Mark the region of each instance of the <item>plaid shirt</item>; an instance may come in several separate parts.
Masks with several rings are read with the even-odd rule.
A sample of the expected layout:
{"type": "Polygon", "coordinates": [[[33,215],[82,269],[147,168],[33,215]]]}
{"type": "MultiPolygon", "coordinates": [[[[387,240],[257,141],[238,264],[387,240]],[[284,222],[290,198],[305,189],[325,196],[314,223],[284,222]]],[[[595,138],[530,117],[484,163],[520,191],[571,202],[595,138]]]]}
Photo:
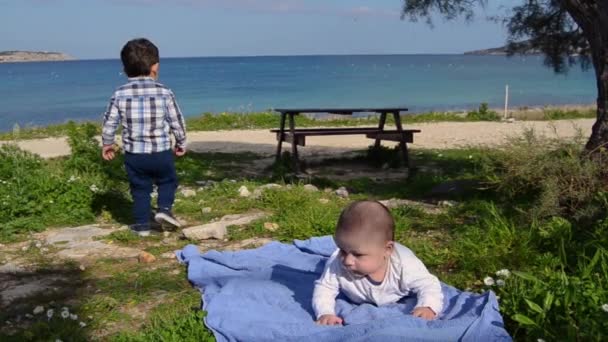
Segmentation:
{"type": "Polygon", "coordinates": [[[102,140],[104,145],[110,145],[114,143],[115,135],[118,125],[122,122],[122,138],[124,151],[132,153],[149,153],[165,151],[171,149],[170,132],[174,135],[177,147],[185,148],[186,142],[186,136],[184,119],[176,102],[175,97],[171,90],[149,77],[138,77],[136,78],[129,78],[129,82],[116,90],[111,99],[107,110],[104,115],[104,119],[102,131],[102,140]]]}

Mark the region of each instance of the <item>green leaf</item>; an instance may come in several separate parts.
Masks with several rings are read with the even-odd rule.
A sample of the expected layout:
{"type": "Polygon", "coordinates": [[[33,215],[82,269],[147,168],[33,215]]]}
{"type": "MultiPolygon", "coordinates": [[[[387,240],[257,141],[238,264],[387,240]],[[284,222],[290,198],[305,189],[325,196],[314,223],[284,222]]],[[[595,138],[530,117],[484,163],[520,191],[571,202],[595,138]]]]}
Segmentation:
{"type": "Polygon", "coordinates": [[[542,308],[540,306],[533,302],[527,299],[525,299],[525,301],[530,308],[531,309],[536,312],[540,314],[543,314],[544,312],[542,308]]]}
{"type": "Polygon", "coordinates": [[[545,297],[544,304],[544,311],[548,311],[551,307],[552,303],[553,305],[554,296],[552,292],[548,292],[545,297]]]}
{"type": "Polygon", "coordinates": [[[533,320],[526,316],[522,314],[515,314],[513,317],[513,319],[521,324],[526,325],[530,325],[535,326],[537,325],[533,320]]]}
{"type": "Polygon", "coordinates": [[[542,283],[539,279],[532,275],[528,273],[517,271],[513,271],[512,274],[514,274],[516,276],[525,280],[527,280],[535,282],[540,282],[542,283]]]}

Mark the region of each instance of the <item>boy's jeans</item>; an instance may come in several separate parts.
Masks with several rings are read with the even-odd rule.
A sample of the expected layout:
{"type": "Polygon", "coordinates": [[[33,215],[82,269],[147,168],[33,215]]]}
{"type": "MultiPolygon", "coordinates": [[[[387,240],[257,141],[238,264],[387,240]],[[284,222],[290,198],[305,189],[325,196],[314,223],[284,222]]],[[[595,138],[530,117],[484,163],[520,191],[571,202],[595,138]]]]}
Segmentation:
{"type": "Polygon", "coordinates": [[[158,198],[157,202],[159,210],[164,211],[170,211],[174,202],[177,185],[177,178],[175,169],[174,158],[171,150],[161,152],[142,154],[125,153],[125,166],[129,180],[131,193],[134,203],[133,213],[136,225],[149,225],[149,221],[151,212],[150,201],[154,182],[158,188],[158,198]]]}

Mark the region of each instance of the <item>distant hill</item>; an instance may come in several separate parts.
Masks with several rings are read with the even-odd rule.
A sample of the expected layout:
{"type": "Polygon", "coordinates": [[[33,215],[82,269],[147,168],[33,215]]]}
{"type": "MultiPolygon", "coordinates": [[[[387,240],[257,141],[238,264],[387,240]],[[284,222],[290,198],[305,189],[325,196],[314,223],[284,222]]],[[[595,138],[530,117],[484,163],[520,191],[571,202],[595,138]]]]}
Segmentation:
{"type": "MultiPolygon", "coordinates": [[[[507,46],[503,46],[501,47],[493,48],[478,50],[470,51],[463,53],[466,55],[507,55],[507,46]]],[[[528,41],[524,41],[516,44],[519,44],[519,49],[523,49],[525,51],[524,54],[528,54],[532,55],[541,53],[539,50],[529,47],[530,43],[528,41]]]]}
{"type": "Polygon", "coordinates": [[[27,51],[0,51],[0,63],[19,62],[28,62],[51,61],[61,61],[74,60],[74,58],[66,54],[57,52],[49,52],[27,51]]]}

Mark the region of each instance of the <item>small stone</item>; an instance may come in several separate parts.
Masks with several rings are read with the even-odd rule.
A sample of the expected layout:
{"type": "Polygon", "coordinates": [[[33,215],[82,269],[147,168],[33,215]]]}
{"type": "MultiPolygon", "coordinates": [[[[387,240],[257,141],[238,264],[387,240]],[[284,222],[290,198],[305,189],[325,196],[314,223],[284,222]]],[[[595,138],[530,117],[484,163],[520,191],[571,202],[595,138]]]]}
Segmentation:
{"type": "Polygon", "coordinates": [[[163,237],[167,238],[168,237],[172,234],[168,231],[164,231],[163,233],[163,237]]]}
{"type": "Polygon", "coordinates": [[[187,198],[196,196],[196,191],[191,189],[184,189],[180,191],[182,195],[183,196],[187,198]]]}
{"type": "Polygon", "coordinates": [[[174,259],[175,257],[175,256],[174,252],[166,252],[162,254],[161,255],[160,257],[164,259],[174,259]]]}
{"type": "Polygon", "coordinates": [[[35,247],[37,248],[41,248],[42,247],[42,243],[40,242],[36,242],[35,247]]]}
{"type": "Polygon", "coordinates": [[[438,202],[438,206],[443,207],[454,207],[457,203],[453,201],[445,200],[438,202]]]}
{"type": "Polygon", "coordinates": [[[26,313],[25,316],[26,318],[31,319],[33,318],[33,315],[28,313],[26,313]]]}
{"type": "Polygon", "coordinates": [[[83,265],[80,265],[79,268],[81,271],[85,271],[86,269],[87,268],[83,265]]]}
{"type": "Polygon", "coordinates": [[[324,198],[320,198],[322,199],[319,199],[319,202],[322,204],[328,204],[329,202],[329,200],[324,198]]]}
{"type": "Polygon", "coordinates": [[[507,121],[509,123],[514,123],[515,122],[515,118],[508,118],[507,121]]]}
{"type": "Polygon", "coordinates": [[[333,191],[333,189],[331,188],[325,188],[324,191],[326,193],[332,193],[333,191]]]}
{"type": "Polygon", "coordinates": [[[305,184],[307,185],[303,185],[305,186],[303,187],[305,191],[313,192],[317,192],[320,190],[317,187],[311,184],[305,184]]]}
{"type": "Polygon", "coordinates": [[[268,183],[270,184],[266,184],[260,187],[262,189],[278,189],[282,188],[282,186],[278,184],[272,183],[268,183]]]}
{"type": "Polygon", "coordinates": [[[42,248],[39,250],[43,253],[45,253],[49,251],[49,249],[45,247],[43,248],[42,248]]]}
{"type": "Polygon", "coordinates": [[[148,252],[142,251],[138,256],[138,261],[141,263],[151,263],[156,261],[156,257],[148,252]]]}
{"type": "Polygon", "coordinates": [[[267,230],[272,231],[276,231],[279,227],[280,226],[276,223],[270,222],[265,222],[264,224],[264,228],[267,230]]]}
{"type": "Polygon", "coordinates": [[[33,309],[33,314],[37,315],[43,313],[44,311],[44,307],[42,306],[36,306],[34,310],[33,309]]]}
{"type": "Polygon", "coordinates": [[[247,187],[245,186],[241,186],[238,191],[240,191],[239,192],[240,197],[246,197],[244,198],[251,196],[251,194],[247,187]]]}
{"type": "Polygon", "coordinates": [[[208,207],[204,207],[206,208],[202,208],[202,212],[203,214],[207,214],[212,212],[212,208],[208,207]]]}
{"type": "Polygon", "coordinates": [[[29,250],[29,246],[24,246],[20,249],[23,251],[24,251],[24,252],[29,250]]]}
{"type": "Polygon", "coordinates": [[[205,180],[201,181],[197,181],[194,183],[200,186],[205,186],[207,185],[207,181],[203,181],[205,180]]]}
{"type": "Polygon", "coordinates": [[[260,188],[256,188],[258,189],[255,189],[252,195],[253,200],[254,199],[258,199],[261,198],[263,194],[263,190],[260,188]]]}
{"type": "Polygon", "coordinates": [[[178,275],[180,274],[180,270],[174,270],[169,273],[173,275],[178,275]]]}
{"type": "Polygon", "coordinates": [[[335,194],[340,197],[343,198],[348,198],[349,196],[349,192],[343,187],[341,187],[335,191],[335,194]]]}

